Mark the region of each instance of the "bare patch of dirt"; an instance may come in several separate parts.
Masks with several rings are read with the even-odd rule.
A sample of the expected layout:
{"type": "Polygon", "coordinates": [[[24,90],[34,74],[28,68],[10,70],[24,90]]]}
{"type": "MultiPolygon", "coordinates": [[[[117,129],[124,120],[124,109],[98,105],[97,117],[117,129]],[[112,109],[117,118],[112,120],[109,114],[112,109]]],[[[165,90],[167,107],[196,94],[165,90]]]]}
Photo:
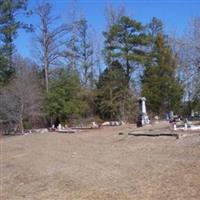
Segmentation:
{"type": "Polygon", "coordinates": [[[146,127],[138,129],[133,125],[129,125],[118,127],[107,127],[97,130],[86,131],[74,134],[51,133],[41,134],[31,134],[26,136],[6,137],[2,137],[0,142],[1,150],[0,199],[5,200],[75,200],[163,200],[200,200],[200,137],[188,137],[177,140],[173,137],[140,137],[128,136],[128,132],[135,129],[143,131],[148,129],[152,131],[166,127],[166,125],[160,124],[152,127],[146,127]],[[118,132],[125,133],[119,136],[118,132]]]}

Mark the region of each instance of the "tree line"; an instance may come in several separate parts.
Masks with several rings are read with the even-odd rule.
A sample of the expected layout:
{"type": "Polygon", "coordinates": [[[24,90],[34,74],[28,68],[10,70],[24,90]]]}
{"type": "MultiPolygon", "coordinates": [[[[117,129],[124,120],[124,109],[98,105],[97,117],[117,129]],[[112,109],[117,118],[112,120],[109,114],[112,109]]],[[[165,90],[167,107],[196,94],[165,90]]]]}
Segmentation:
{"type": "Polygon", "coordinates": [[[47,2],[40,3],[30,11],[27,0],[0,0],[0,96],[1,102],[0,113],[1,123],[6,122],[23,132],[25,128],[53,125],[57,120],[63,124],[90,118],[102,120],[118,120],[133,121],[137,115],[137,100],[139,96],[145,96],[147,100],[147,109],[151,116],[163,116],[171,110],[182,115],[188,115],[192,110],[199,107],[200,88],[199,79],[199,38],[200,19],[197,17],[193,19],[187,36],[183,38],[176,38],[165,34],[162,21],[154,16],[147,25],[129,16],[123,6],[115,9],[111,6],[106,7],[106,26],[102,35],[105,41],[101,44],[91,36],[91,28],[86,17],[76,15],[76,8],[72,8],[71,20],[65,24],[59,17],[54,15],[53,6],[47,2]],[[29,34],[34,35],[34,59],[27,59],[16,53],[14,42],[18,34],[19,29],[23,29],[29,34]],[[17,18],[19,13],[27,16],[32,15],[38,18],[39,22],[37,26],[24,23],[17,18]]]}

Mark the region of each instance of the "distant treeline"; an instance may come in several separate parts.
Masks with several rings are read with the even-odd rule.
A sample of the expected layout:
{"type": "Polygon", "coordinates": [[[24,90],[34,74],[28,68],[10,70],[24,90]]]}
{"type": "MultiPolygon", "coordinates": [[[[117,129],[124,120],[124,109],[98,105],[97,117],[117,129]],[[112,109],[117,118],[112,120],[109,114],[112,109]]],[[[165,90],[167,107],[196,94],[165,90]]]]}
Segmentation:
{"type": "Polygon", "coordinates": [[[58,121],[66,123],[92,118],[96,120],[115,120],[134,121],[137,115],[137,100],[139,96],[146,96],[148,113],[152,116],[158,115],[162,117],[171,110],[181,115],[189,115],[193,109],[199,109],[200,82],[199,78],[200,66],[200,17],[192,18],[187,36],[180,38],[173,37],[164,32],[162,21],[153,16],[148,24],[144,24],[134,19],[127,14],[124,7],[115,8],[108,6],[105,10],[107,23],[103,35],[104,40],[101,44],[99,38],[93,34],[86,17],[77,15],[76,6],[70,9],[70,19],[66,24],[54,14],[52,5],[46,2],[40,3],[33,10],[28,9],[28,1],[1,0],[0,5],[0,114],[1,122],[13,124],[23,132],[24,128],[30,128],[38,126],[48,126],[58,121]],[[24,29],[28,34],[32,34],[34,39],[29,45],[33,47],[34,51],[32,59],[26,59],[16,53],[14,43],[20,29],[24,29]],[[31,15],[39,19],[39,24],[35,26],[17,20],[18,13],[25,16],[31,15]]]}

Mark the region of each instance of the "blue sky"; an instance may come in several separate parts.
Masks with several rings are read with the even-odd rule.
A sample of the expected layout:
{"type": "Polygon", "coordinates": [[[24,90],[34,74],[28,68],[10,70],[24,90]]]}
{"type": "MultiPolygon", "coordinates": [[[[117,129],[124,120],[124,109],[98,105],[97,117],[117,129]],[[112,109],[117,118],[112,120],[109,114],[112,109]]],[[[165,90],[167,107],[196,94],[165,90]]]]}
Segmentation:
{"type": "MultiPolygon", "coordinates": [[[[176,33],[177,37],[183,35],[185,31],[189,21],[192,17],[200,15],[200,0],[111,0],[79,0],[78,3],[79,10],[85,15],[91,27],[96,30],[97,34],[101,35],[105,27],[105,6],[112,3],[114,7],[123,4],[126,8],[128,13],[136,19],[144,23],[148,23],[151,19],[154,16],[161,19],[163,22],[167,33],[176,33]]],[[[16,43],[17,51],[22,55],[26,57],[32,57],[31,50],[32,46],[30,41],[33,36],[29,33],[25,33],[24,31],[19,31],[18,37],[16,43]]],[[[69,9],[71,4],[71,0],[51,0],[47,1],[54,5],[54,11],[56,15],[61,15],[62,19],[67,21],[68,16],[67,13],[69,9]]],[[[33,15],[31,18],[27,18],[21,17],[21,19],[28,23],[37,24],[37,20],[33,15]]],[[[31,8],[38,4],[38,0],[29,0],[30,9],[31,8]]]]}

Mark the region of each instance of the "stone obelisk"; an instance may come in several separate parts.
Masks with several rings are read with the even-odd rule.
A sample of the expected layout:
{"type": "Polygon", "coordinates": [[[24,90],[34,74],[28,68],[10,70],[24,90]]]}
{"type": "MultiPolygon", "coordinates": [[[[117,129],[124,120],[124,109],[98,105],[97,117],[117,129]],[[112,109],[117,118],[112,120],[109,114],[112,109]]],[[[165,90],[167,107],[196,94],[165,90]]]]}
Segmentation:
{"type": "Polygon", "coordinates": [[[146,111],[146,106],[145,101],[146,103],[146,98],[144,97],[140,97],[138,101],[139,101],[139,113],[137,125],[140,126],[144,126],[145,124],[149,124],[150,122],[149,118],[146,111]]]}

